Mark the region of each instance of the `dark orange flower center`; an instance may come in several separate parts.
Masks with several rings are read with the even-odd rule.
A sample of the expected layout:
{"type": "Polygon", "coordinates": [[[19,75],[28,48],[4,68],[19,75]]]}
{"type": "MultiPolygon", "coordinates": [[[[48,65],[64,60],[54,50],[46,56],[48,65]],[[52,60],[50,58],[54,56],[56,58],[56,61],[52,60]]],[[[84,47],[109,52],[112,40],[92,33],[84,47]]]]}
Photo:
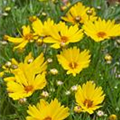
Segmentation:
{"type": "Polygon", "coordinates": [[[25,40],[32,40],[33,38],[33,34],[29,33],[30,34],[27,34],[24,36],[25,40]]]}
{"type": "Polygon", "coordinates": [[[87,99],[84,101],[84,105],[88,108],[92,107],[93,103],[93,101],[87,99]]]}
{"type": "Polygon", "coordinates": [[[25,90],[27,93],[33,90],[33,86],[31,85],[29,86],[25,86],[25,90]]]}
{"type": "Polygon", "coordinates": [[[64,43],[68,41],[68,38],[65,36],[61,36],[62,43],[63,41],[64,43]]]}
{"type": "Polygon", "coordinates": [[[99,38],[104,38],[106,35],[106,33],[104,32],[98,32],[97,35],[99,38]]]}
{"type": "Polygon", "coordinates": [[[68,41],[68,37],[64,36],[61,36],[61,46],[64,46],[67,41],[68,41]]]}
{"type": "Polygon", "coordinates": [[[52,120],[52,118],[51,117],[47,117],[43,120],[52,120]]]}
{"type": "Polygon", "coordinates": [[[73,62],[72,61],[69,65],[70,68],[74,69],[79,65],[77,63],[73,62]]]}

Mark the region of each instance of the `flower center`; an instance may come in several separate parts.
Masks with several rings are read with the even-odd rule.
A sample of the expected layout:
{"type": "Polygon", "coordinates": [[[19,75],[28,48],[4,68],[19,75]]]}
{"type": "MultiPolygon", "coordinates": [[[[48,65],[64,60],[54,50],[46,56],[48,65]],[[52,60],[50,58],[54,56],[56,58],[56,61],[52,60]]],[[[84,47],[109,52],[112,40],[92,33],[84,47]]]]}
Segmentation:
{"type": "Polygon", "coordinates": [[[98,32],[97,35],[99,38],[104,38],[106,35],[106,33],[104,32],[98,32]]]}
{"type": "Polygon", "coordinates": [[[32,40],[33,38],[33,34],[29,33],[30,34],[27,34],[24,36],[25,40],[32,40]]]}
{"type": "Polygon", "coordinates": [[[52,120],[52,118],[51,117],[47,117],[43,120],[52,120]]]}
{"type": "Polygon", "coordinates": [[[31,85],[29,86],[25,86],[25,90],[27,93],[33,90],[33,86],[31,85]]]}
{"type": "Polygon", "coordinates": [[[68,41],[68,38],[65,36],[61,36],[62,43],[63,41],[64,43],[68,41]]]}
{"type": "Polygon", "coordinates": [[[74,69],[78,66],[77,63],[73,62],[72,61],[69,65],[70,68],[74,69]]]}
{"type": "Polygon", "coordinates": [[[92,15],[93,14],[93,10],[88,10],[87,13],[88,15],[92,15]]]}
{"type": "Polygon", "coordinates": [[[89,108],[93,105],[93,101],[87,99],[84,101],[84,105],[88,108],[89,108]]]}
{"type": "Polygon", "coordinates": [[[68,40],[69,39],[65,36],[61,36],[61,45],[64,46],[65,44],[68,40]]]}
{"type": "Polygon", "coordinates": [[[76,16],[75,19],[75,21],[79,22],[81,19],[81,17],[80,16],[76,16]]]}

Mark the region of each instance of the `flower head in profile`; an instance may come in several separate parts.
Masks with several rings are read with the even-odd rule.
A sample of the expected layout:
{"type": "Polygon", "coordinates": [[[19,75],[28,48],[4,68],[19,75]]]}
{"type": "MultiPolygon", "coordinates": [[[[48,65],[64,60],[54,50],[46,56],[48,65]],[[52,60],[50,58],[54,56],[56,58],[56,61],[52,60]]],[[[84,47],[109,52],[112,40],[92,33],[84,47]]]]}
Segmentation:
{"type": "Polygon", "coordinates": [[[94,41],[98,42],[102,41],[106,39],[110,39],[111,37],[115,37],[120,35],[120,26],[119,24],[115,24],[115,23],[114,19],[113,21],[109,20],[105,21],[107,20],[103,20],[100,18],[94,22],[90,21],[86,22],[84,26],[83,27],[84,30],[86,35],[91,37],[94,41]]]}
{"type": "Polygon", "coordinates": [[[83,38],[83,34],[82,30],[79,29],[77,25],[72,26],[68,27],[64,22],[61,22],[53,26],[51,26],[48,32],[49,36],[46,37],[42,40],[46,43],[52,43],[51,47],[55,48],[56,49],[61,48],[59,47],[64,47],[64,46],[69,44],[70,43],[78,42],[79,41],[83,38]]]}
{"type": "Polygon", "coordinates": [[[83,69],[88,67],[90,62],[90,57],[91,55],[89,54],[89,50],[85,50],[81,52],[80,49],[76,48],[78,47],[75,47],[71,48],[65,49],[58,55],[57,56],[59,62],[66,71],[67,69],[67,74],[73,74],[73,76],[76,76],[76,74],[80,73],[83,69]]]}
{"type": "Polygon", "coordinates": [[[87,83],[82,85],[83,86],[79,86],[77,92],[75,93],[75,97],[77,104],[77,105],[81,107],[81,112],[88,112],[89,114],[93,114],[95,110],[101,107],[101,105],[100,105],[103,101],[105,97],[105,93],[104,95],[103,91],[101,87],[96,87],[95,83],[92,82],[94,81],[88,81],[87,83]]]}
{"type": "MultiPolygon", "coordinates": [[[[15,69],[19,68],[19,62],[15,58],[12,58],[11,60],[5,63],[4,65],[2,65],[2,71],[0,73],[2,74],[0,75],[2,77],[4,76],[4,74],[6,74],[6,73],[12,73],[15,69]],[[2,76],[1,75],[2,75],[2,76]]],[[[31,52],[25,57],[25,59],[24,59],[24,63],[30,64],[31,62],[33,62],[34,59],[31,52]]]]}
{"type": "Polygon", "coordinates": [[[4,38],[10,42],[14,43],[15,45],[14,49],[18,49],[22,50],[24,47],[25,49],[25,47],[29,42],[33,42],[34,38],[35,40],[36,38],[32,32],[31,31],[30,26],[23,26],[22,29],[22,33],[21,37],[18,37],[14,38],[16,37],[11,37],[7,35],[6,34],[4,38]]]}
{"type": "Polygon", "coordinates": [[[80,2],[78,2],[78,3],[71,7],[69,11],[68,11],[64,17],[62,17],[62,19],[73,24],[76,24],[81,23],[82,24],[89,20],[90,20],[94,21],[97,17],[96,18],[96,13],[94,8],[87,7],[85,6],[80,2]]]}
{"type": "Polygon", "coordinates": [[[5,78],[5,80],[7,83],[7,89],[9,96],[10,97],[14,99],[15,100],[17,100],[23,98],[28,97],[32,95],[34,91],[42,89],[46,86],[45,71],[47,67],[46,62],[44,62],[44,60],[43,53],[41,53],[33,62],[29,64],[27,63],[19,63],[18,68],[12,71],[12,72],[14,76],[12,77],[5,78]]]}
{"type": "Polygon", "coordinates": [[[40,101],[36,106],[32,105],[34,106],[29,105],[27,112],[27,113],[30,115],[26,117],[26,120],[63,120],[69,116],[69,109],[68,107],[64,107],[63,104],[61,107],[61,104],[56,98],[49,103],[42,99],[40,101]]]}

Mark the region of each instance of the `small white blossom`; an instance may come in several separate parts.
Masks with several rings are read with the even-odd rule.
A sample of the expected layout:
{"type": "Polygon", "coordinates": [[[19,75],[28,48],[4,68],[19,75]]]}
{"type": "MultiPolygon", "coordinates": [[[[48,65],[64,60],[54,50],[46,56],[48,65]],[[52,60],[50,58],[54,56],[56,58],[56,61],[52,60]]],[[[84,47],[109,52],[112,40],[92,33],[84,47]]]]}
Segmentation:
{"type": "Polygon", "coordinates": [[[71,87],[72,92],[73,91],[77,91],[78,87],[78,85],[75,85],[71,87]]]}
{"type": "Polygon", "coordinates": [[[18,102],[21,104],[26,103],[27,99],[25,98],[21,98],[21,100],[20,98],[18,102]]]}
{"type": "Polygon", "coordinates": [[[58,74],[58,70],[55,68],[51,69],[50,68],[50,73],[54,75],[58,74]]]}
{"type": "Polygon", "coordinates": [[[6,62],[5,66],[8,67],[12,66],[11,65],[11,62],[9,61],[7,62],[6,62]]]}
{"type": "Polygon", "coordinates": [[[53,61],[53,59],[52,58],[48,58],[47,61],[48,63],[52,63],[53,61]]]}
{"type": "Polygon", "coordinates": [[[61,81],[57,81],[57,85],[59,86],[63,85],[63,82],[61,81]]]}
{"type": "Polygon", "coordinates": [[[41,96],[46,97],[50,96],[49,95],[49,94],[47,91],[43,91],[41,94],[41,96]]]}
{"type": "Polygon", "coordinates": [[[100,110],[97,112],[98,117],[99,116],[100,117],[104,115],[104,112],[100,110]]]}
{"type": "Polygon", "coordinates": [[[72,93],[70,91],[66,91],[65,93],[66,95],[70,95],[72,93]]]}

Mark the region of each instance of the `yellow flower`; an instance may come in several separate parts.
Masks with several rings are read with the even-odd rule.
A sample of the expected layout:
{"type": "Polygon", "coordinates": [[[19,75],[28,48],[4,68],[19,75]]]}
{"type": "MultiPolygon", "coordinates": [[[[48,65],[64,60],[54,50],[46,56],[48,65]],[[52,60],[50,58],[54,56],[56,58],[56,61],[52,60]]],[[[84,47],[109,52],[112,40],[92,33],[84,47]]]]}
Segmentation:
{"type": "Polygon", "coordinates": [[[36,106],[34,104],[33,106],[29,105],[29,107],[27,111],[27,113],[31,116],[27,116],[26,119],[27,120],[63,120],[69,116],[69,109],[68,107],[64,107],[63,104],[61,107],[61,104],[56,98],[49,103],[42,99],[40,101],[36,106]]]}
{"type": "Polygon", "coordinates": [[[82,112],[88,112],[89,114],[93,114],[93,112],[97,109],[101,107],[101,105],[99,105],[103,102],[105,95],[104,93],[103,95],[103,91],[101,87],[96,87],[95,83],[92,82],[94,81],[88,81],[87,83],[82,85],[83,86],[79,86],[77,92],[75,94],[75,98],[78,106],[80,106],[82,110],[82,112]]]}
{"type": "Polygon", "coordinates": [[[55,25],[54,21],[52,19],[48,18],[45,22],[44,20],[43,27],[43,35],[45,36],[49,36],[49,31],[51,31],[51,27],[55,25]]]}
{"type": "Polygon", "coordinates": [[[86,7],[80,2],[78,2],[78,3],[71,7],[70,9],[66,14],[66,16],[62,17],[62,19],[68,22],[71,22],[72,24],[81,23],[83,24],[84,23],[89,20],[90,20],[94,21],[97,17],[96,18],[96,13],[94,8],[86,7]]]}
{"type": "Polygon", "coordinates": [[[117,120],[117,116],[115,114],[111,114],[109,117],[109,120],[117,120]]]}
{"type": "Polygon", "coordinates": [[[7,81],[7,89],[9,96],[10,97],[14,99],[15,100],[17,100],[23,98],[28,97],[32,95],[34,91],[42,89],[46,86],[45,71],[47,67],[46,63],[48,62],[44,62],[44,60],[43,53],[41,53],[34,61],[29,64],[27,63],[19,63],[18,68],[12,71],[12,72],[14,75],[15,76],[7,79],[5,78],[6,83],[7,81]]]}
{"type": "Polygon", "coordinates": [[[79,51],[81,50],[76,47],[72,47],[74,48],[65,49],[59,54],[61,55],[57,55],[58,60],[59,62],[66,71],[67,69],[67,74],[71,74],[72,72],[73,76],[76,76],[76,74],[80,73],[83,69],[88,67],[90,62],[90,57],[91,55],[89,54],[89,50],[85,50],[81,52],[79,51]]]}
{"type": "Polygon", "coordinates": [[[43,42],[43,38],[44,36],[48,36],[49,34],[50,29],[51,31],[51,25],[52,27],[54,25],[54,21],[49,18],[43,23],[42,22],[39,18],[32,18],[35,19],[32,24],[32,27],[36,35],[38,35],[38,40],[37,41],[38,43],[42,43],[43,42]]]}
{"type": "Polygon", "coordinates": [[[34,16],[32,18],[31,16],[31,21],[33,21],[32,23],[32,27],[36,35],[41,36],[42,36],[42,32],[43,26],[42,21],[38,18],[34,16]],[[32,19],[33,19],[34,20],[32,20],[32,19]]]}
{"type": "Polygon", "coordinates": [[[22,36],[20,37],[14,38],[16,37],[11,37],[7,35],[6,34],[4,38],[9,41],[15,44],[16,46],[15,45],[14,49],[18,49],[22,50],[29,42],[33,42],[34,38],[35,40],[35,36],[34,36],[32,32],[31,34],[31,31],[30,26],[23,26],[22,29],[22,36]]]}
{"type": "Polygon", "coordinates": [[[42,21],[38,18],[32,18],[35,19],[32,24],[32,27],[34,31],[37,35],[41,37],[41,36],[45,36],[48,35],[47,31],[51,30],[50,27],[54,25],[54,21],[49,18],[45,21],[44,22],[43,24],[42,21]]]}
{"type": "Polygon", "coordinates": [[[64,22],[61,22],[53,26],[51,26],[51,28],[49,30],[49,36],[46,37],[42,40],[46,43],[54,43],[50,46],[56,49],[60,48],[62,45],[62,47],[69,44],[70,43],[72,43],[80,41],[83,37],[83,34],[81,29],[80,31],[77,25],[76,25],[68,27],[64,22]]]}
{"type": "Polygon", "coordinates": [[[102,41],[106,39],[110,39],[111,37],[115,37],[120,35],[120,26],[119,24],[115,24],[115,23],[114,19],[113,21],[109,20],[108,21],[104,20],[101,20],[99,17],[99,19],[94,22],[94,23],[91,21],[86,22],[84,26],[83,27],[84,30],[86,35],[90,36],[94,41],[98,42],[102,41]]]}

